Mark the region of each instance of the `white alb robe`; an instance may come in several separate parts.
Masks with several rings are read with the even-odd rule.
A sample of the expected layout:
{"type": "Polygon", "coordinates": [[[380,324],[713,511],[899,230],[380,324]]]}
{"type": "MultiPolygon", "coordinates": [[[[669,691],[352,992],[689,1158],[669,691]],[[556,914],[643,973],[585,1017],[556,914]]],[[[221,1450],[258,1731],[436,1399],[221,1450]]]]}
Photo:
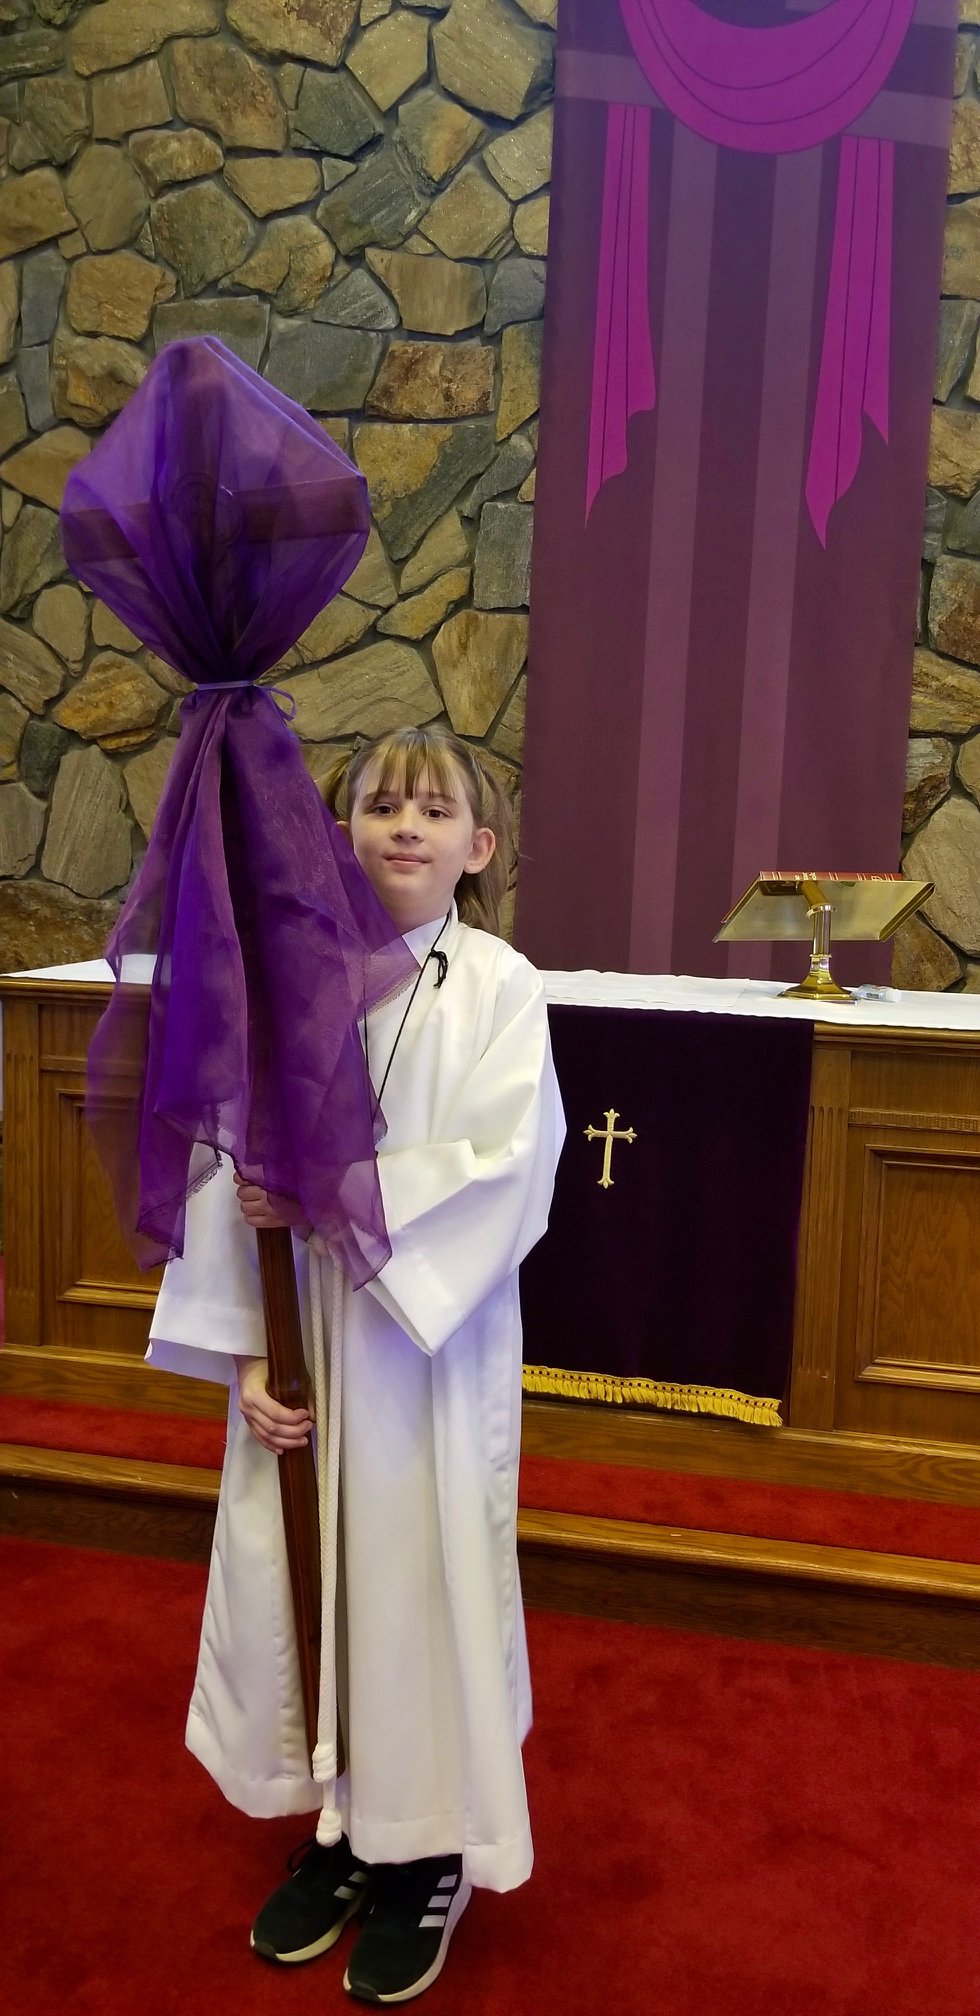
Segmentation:
{"type": "MultiPolygon", "coordinates": [[[[387,1128],[377,1164],[393,1256],[376,1279],[356,1293],[319,1253],[295,1242],[307,1351],[312,1358],[309,1268],[320,1268],[331,1400],[318,1422],[325,1613],[324,1670],[315,1784],[306,1754],[275,1458],[252,1438],[237,1406],[234,1355],[265,1354],[255,1237],[242,1219],[228,1166],[189,1201],[184,1258],[168,1265],[153,1319],[148,1357],[155,1366],[231,1384],[228,1439],[187,1743],[233,1804],[258,1817],[322,1808],[317,1834],[328,1841],[343,1827],[365,1861],[402,1861],[462,1850],[466,1880],[503,1891],[529,1876],[532,1854],[520,1746],[531,1722],[531,1699],[516,1552],[521,1343],[517,1266],[545,1230],[564,1127],[551,1058],[543,984],[531,965],[502,941],[460,924],[455,914],[439,945],[450,961],[442,988],[428,963],[399,1042],[383,1099],[387,1128]],[[336,1783],[334,1686],[339,1685],[348,1765],[336,1783]],[[334,1505],[342,1496],[340,1602],[331,1600],[339,1552],[334,1505]]],[[[407,1003],[405,992],[369,1018],[369,1064],[379,1084],[407,1003]]],[[[420,962],[436,937],[441,920],[407,936],[420,962]]]]}

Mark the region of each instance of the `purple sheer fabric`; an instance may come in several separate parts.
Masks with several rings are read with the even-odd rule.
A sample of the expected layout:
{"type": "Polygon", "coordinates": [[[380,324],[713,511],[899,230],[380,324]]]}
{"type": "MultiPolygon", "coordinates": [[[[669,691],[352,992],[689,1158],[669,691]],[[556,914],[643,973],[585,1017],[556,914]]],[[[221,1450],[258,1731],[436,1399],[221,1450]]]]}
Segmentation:
{"type": "Polygon", "coordinates": [[[313,421],[210,337],[165,347],[137,393],[66,486],[61,522],[66,556],[77,575],[155,651],[199,686],[182,704],[182,729],[145,858],[106,950],[118,982],[90,1049],[86,1112],[114,1190],[121,1225],[141,1266],[182,1253],[186,1198],[228,1155],[245,1178],[296,1201],[358,1286],[378,1271],[390,1254],[378,1185],[371,1100],[357,1019],[415,975],[416,964],[319,797],[271,692],[249,686],[208,694],[208,684],[255,680],[276,662],[349,575],[366,543],[370,512],[362,476],[313,421]]]}

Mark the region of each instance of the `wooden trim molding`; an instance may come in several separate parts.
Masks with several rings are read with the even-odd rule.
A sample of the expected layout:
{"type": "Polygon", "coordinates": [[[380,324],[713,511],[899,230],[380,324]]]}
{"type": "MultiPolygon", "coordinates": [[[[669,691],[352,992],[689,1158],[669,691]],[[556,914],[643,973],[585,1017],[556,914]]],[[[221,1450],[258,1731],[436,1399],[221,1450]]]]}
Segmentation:
{"type": "Polygon", "coordinates": [[[967,1135],[980,1135],[980,1116],[926,1112],[908,1112],[895,1109],[854,1107],[849,1113],[849,1126],[853,1128],[888,1129],[901,1129],[916,1133],[959,1133],[967,1135]]]}
{"type": "Polygon", "coordinates": [[[9,1003],[4,1014],[4,1153],[8,1171],[17,1170],[17,1181],[7,1180],[5,1187],[7,1268],[6,1272],[6,1324],[9,1334],[37,1337],[41,1334],[41,1141],[39,1087],[39,1012],[35,1001],[28,998],[9,1003]]]}
{"type": "Polygon", "coordinates": [[[842,1047],[823,1050],[815,1045],[813,1054],[810,1122],[798,1255],[795,1330],[788,1422],[792,1428],[830,1431],[834,1425],[838,1311],[850,1078],[850,1052],[842,1047]]]}

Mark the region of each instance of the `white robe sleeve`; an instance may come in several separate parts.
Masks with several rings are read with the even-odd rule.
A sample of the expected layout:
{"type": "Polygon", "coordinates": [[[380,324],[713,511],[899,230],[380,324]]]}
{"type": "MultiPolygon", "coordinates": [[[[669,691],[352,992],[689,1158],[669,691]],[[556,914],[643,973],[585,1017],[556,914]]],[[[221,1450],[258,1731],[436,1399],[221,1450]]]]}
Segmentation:
{"type": "Polygon", "coordinates": [[[147,1360],[154,1368],[231,1385],[236,1381],[235,1356],[265,1356],[266,1342],[256,1238],[239,1209],[231,1162],[224,1156],[215,1176],[187,1200],[183,1257],[168,1263],[152,1319],[147,1360]]]}
{"type": "Polygon", "coordinates": [[[444,1141],[379,1154],[378,1169],[392,1257],[364,1291],[373,1295],[422,1351],[435,1353],[515,1270],[546,1229],[564,1123],[551,1055],[544,986],[537,972],[523,960],[509,973],[497,1000],[490,1042],[465,1081],[447,1118],[444,1141]]]}

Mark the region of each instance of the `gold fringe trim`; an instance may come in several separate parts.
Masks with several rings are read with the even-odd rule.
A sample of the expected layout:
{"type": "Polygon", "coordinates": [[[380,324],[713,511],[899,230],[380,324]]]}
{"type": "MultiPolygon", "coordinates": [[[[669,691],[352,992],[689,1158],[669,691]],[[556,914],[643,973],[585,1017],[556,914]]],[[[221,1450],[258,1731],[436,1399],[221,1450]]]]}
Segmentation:
{"type": "Polygon", "coordinates": [[[647,1406],[735,1419],[756,1425],[782,1427],[779,1400],[752,1396],[734,1390],[606,1374],[577,1372],[526,1365],[523,1369],[523,1387],[526,1392],[551,1394],[559,1397],[598,1401],[610,1404],[647,1406]]]}

